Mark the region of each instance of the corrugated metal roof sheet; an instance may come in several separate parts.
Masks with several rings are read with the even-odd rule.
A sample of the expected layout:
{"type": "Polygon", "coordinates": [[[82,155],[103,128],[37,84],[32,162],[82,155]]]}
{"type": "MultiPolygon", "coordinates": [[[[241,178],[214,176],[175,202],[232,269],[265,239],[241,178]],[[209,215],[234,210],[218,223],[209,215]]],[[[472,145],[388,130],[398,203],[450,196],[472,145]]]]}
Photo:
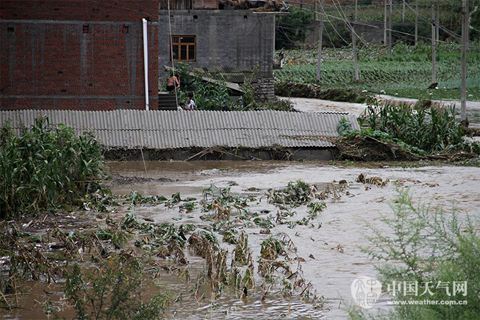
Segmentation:
{"type": "Polygon", "coordinates": [[[354,116],[343,113],[311,113],[272,111],[154,111],[132,110],[97,111],[43,110],[15,110],[13,111],[0,111],[0,122],[2,126],[8,121],[17,132],[22,128],[32,126],[36,117],[47,116],[51,125],[65,124],[74,128],[77,133],[91,131],[104,146],[112,148],[136,148],[140,147],[158,149],[170,149],[194,147],[215,147],[213,146],[260,148],[277,146],[284,147],[333,147],[334,145],[325,138],[338,136],[337,127],[341,118],[346,117],[352,124],[353,128],[360,129],[354,116]]]}

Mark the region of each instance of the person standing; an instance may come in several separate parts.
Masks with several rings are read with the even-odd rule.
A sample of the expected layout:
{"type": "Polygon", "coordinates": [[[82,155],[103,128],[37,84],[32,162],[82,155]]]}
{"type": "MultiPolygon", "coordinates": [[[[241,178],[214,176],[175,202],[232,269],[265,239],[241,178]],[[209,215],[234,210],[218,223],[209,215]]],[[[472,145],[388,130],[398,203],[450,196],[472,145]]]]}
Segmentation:
{"type": "Polygon", "coordinates": [[[170,93],[171,92],[175,90],[178,90],[180,86],[180,82],[178,74],[173,74],[172,72],[172,74],[167,80],[167,89],[170,93]]]}
{"type": "Polygon", "coordinates": [[[188,93],[188,99],[185,108],[185,110],[194,110],[196,109],[196,105],[194,100],[193,99],[193,93],[191,92],[188,93]]]}

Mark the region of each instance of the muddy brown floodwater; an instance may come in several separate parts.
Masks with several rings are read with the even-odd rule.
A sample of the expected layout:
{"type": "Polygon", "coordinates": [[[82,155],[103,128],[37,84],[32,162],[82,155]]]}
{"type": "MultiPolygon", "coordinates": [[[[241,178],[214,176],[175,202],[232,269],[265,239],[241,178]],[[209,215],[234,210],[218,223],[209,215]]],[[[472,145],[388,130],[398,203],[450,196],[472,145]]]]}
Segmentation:
{"type": "MultiPolygon", "coordinates": [[[[372,226],[388,232],[379,219],[383,215],[392,215],[390,205],[397,195],[399,186],[408,188],[415,202],[437,206],[454,207],[462,213],[480,217],[480,168],[453,166],[433,166],[413,168],[405,168],[394,166],[365,167],[337,166],[321,162],[294,163],[290,162],[146,162],[109,162],[109,169],[114,178],[113,191],[120,194],[126,194],[134,190],[147,194],[158,194],[169,195],[178,191],[184,196],[200,197],[203,189],[213,184],[223,187],[230,186],[233,193],[248,194],[247,188],[257,187],[256,195],[262,196],[269,188],[280,188],[286,186],[288,182],[301,179],[306,182],[321,185],[346,179],[349,191],[337,199],[327,199],[327,207],[314,221],[314,227],[299,225],[291,229],[284,223],[271,228],[271,234],[284,233],[290,236],[297,248],[297,256],[305,260],[302,266],[304,278],[311,282],[318,295],[325,297],[325,305],[319,310],[295,300],[274,299],[264,303],[254,297],[247,301],[225,297],[207,304],[198,304],[192,301],[180,301],[171,312],[174,317],[180,319],[252,318],[261,319],[284,317],[289,318],[312,318],[347,319],[346,311],[351,304],[350,283],[359,276],[376,276],[375,267],[361,248],[369,246],[368,237],[372,226]],[[355,181],[361,173],[370,176],[377,176],[390,181],[386,186],[365,185],[355,181]]],[[[153,219],[157,222],[201,223],[200,212],[182,213],[164,206],[136,208],[136,215],[153,219]]],[[[269,236],[259,232],[260,228],[253,227],[244,229],[249,237],[249,243],[255,256],[259,255],[261,241],[269,236]]],[[[275,208],[262,199],[254,210],[270,209],[272,213],[268,216],[274,221],[275,208]]],[[[385,309],[385,301],[380,301],[372,312],[385,309]]],[[[305,206],[296,209],[299,215],[306,212],[305,206]]]]}

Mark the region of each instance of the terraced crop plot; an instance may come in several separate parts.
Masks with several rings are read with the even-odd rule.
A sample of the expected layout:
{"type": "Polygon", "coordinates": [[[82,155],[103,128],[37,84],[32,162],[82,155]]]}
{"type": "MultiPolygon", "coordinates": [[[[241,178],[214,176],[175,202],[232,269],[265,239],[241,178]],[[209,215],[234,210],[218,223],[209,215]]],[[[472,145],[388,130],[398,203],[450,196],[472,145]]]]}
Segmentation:
{"type": "MultiPolygon", "coordinates": [[[[368,55],[362,51],[360,66],[361,78],[360,82],[353,82],[354,70],[354,65],[346,49],[337,49],[337,53],[327,50],[322,66],[322,79],[319,84],[329,88],[351,88],[373,92],[416,98],[459,99],[460,73],[460,61],[456,54],[446,51],[445,47],[445,52],[441,52],[438,64],[438,89],[427,90],[431,83],[431,63],[428,59],[428,52],[396,54],[389,60],[383,53],[376,51],[368,55]]],[[[293,51],[287,53],[287,63],[283,69],[275,71],[275,78],[277,82],[309,83],[316,83],[316,71],[315,56],[313,51],[293,51]]],[[[468,80],[467,80],[469,100],[480,100],[480,57],[476,54],[470,57],[468,65],[468,80]]]]}

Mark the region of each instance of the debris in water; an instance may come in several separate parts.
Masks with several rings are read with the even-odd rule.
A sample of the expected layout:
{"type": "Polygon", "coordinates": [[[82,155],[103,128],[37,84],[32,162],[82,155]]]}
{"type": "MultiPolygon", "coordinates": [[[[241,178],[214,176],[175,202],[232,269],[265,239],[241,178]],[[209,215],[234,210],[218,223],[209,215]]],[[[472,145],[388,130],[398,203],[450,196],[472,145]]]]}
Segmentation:
{"type": "Polygon", "coordinates": [[[362,173],[357,177],[356,182],[357,182],[365,184],[369,184],[383,187],[384,186],[390,181],[388,179],[384,180],[378,176],[368,177],[362,173]]]}

